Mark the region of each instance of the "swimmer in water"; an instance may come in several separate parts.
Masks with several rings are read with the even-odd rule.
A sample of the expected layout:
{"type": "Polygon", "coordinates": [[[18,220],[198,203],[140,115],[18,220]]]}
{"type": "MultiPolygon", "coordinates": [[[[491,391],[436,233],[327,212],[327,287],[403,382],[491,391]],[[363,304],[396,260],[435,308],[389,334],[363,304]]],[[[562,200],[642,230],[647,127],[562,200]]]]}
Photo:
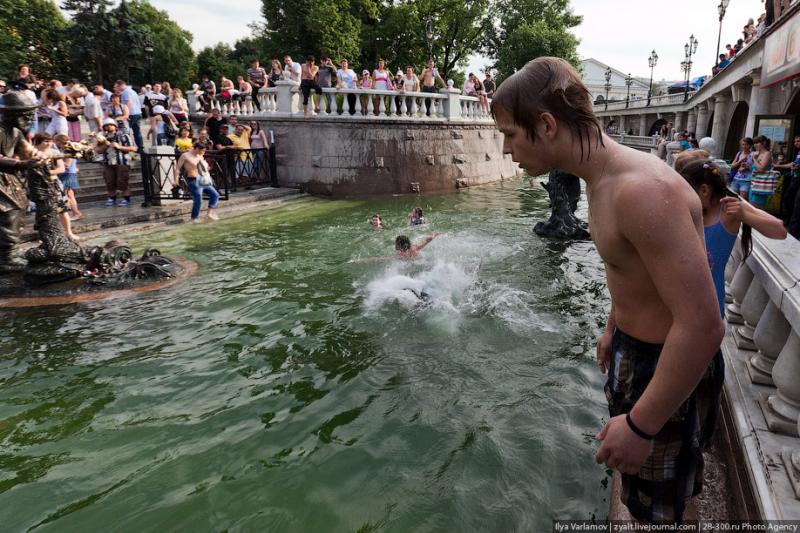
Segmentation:
{"type": "Polygon", "coordinates": [[[409,238],[404,235],[398,236],[395,241],[395,246],[396,254],[385,256],[374,257],[349,261],[352,263],[363,263],[376,261],[397,259],[406,260],[414,260],[421,249],[427,245],[436,237],[444,233],[436,232],[423,238],[419,243],[412,245],[409,238]]]}
{"type": "Polygon", "coordinates": [[[379,230],[385,229],[381,218],[379,214],[375,213],[372,217],[370,221],[370,225],[376,230],[381,229],[379,230]]]}
{"type": "Polygon", "coordinates": [[[415,207],[412,211],[408,216],[407,221],[408,221],[407,225],[410,226],[422,225],[427,223],[427,221],[423,215],[423,210],[419,207],[415,207]]]}

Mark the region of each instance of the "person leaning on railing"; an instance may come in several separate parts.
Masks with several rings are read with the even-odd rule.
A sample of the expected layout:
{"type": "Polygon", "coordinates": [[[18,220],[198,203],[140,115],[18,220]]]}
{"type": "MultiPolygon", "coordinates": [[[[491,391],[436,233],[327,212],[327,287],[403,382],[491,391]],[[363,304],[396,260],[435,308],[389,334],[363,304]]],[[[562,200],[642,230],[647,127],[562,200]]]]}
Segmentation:
{"type": "MultiPolygon", "coordinates": [[[[349,68],[349,63],[347,59],[343,59],[340,63],[341,68],[337,70],[337,88],[343,88],[351,90],[355,90],[359,82],[359,81],[355,71],[349,68]]],[[[351,92],[346,95],[349,109],[349,114],[354,115],[356,111],[356,94],[351,92]]]]}

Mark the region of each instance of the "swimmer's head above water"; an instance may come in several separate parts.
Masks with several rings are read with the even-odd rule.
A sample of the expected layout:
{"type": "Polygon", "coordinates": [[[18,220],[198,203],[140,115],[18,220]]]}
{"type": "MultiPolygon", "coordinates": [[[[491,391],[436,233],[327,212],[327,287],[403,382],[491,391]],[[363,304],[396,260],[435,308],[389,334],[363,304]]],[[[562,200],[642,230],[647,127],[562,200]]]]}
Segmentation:
{"type": "Polygon", "coordinates": [[[400,252],[407,252],[411,247],[411,243],[409,238],[405,235],[401,235],[396,238],[395,243],[395,249],[400,252]]]}

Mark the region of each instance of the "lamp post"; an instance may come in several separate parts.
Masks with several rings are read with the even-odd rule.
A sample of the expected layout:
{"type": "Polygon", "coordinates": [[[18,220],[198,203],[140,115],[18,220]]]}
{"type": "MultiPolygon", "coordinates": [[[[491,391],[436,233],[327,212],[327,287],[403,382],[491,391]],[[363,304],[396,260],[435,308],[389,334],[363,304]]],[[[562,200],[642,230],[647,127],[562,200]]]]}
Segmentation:
{"type": "Polygon", "coordinates": [[[693,62],[692,61],[692,57],[696,52],[698,44],[698,41],[693,34],[690,37],[689,42],[685,44],[684,48],[685,52],[685,61],[681,64],[683,69],[685,67],[686,77],[686,84],[684,94],[684,102],[688,100],[689,84],[691,70],[693,62]]]}
{"type": "Polygon", "coordinates": [[[720,49],[721,43],[721,38],[722,22],[724,18],[727,8],[731,0],[720,0],[720,4],[718,5],[719,21],[719,28],[718,39],[717,52],[715,58],[715,66],[718,66],[719,62],[720,49]]]}
{"type": "Polygon", "coordinates": [[[147,35],[144,41],[144,51],[148,61],[148,71],[146,83],[152,83],[153,79],[153,74],[152,70],[154,50],[154,46],[151,37],[147,35]]]}
{"type": "Polygon", "coordinates": [[[629,107],[630,99],[630,88],[634,80],[633,79],[630,73],[629,73],[625,80],[625,83],[627,87],[626,106],[627,109],[629,107]]]}
{"type": "Polygon", "coordinates": [[[427,41],[429,54],[428,55],[429,59],[433,57],[432,50],[433,29],[432,20],[429,13],[426,17],[425,33],[427,41]]]}
{"type": "Polygon", "coordinates": [[[608,107],[608,101],[610,89],[612,88],[611,82],[612,72],[610,67],[607,67],[605,74],[605,78],[606,82],[604,87],[606,91],[605,106],[606,111],[608,107]]]}
{"type": "Polygon", "coordinates": [[[658,55],[654,49],[648,59],[648,64],[651,70],[650,84],[649,84],[647,100],[647,106],[651,105],[650,104],[652,92],[653,77],[654,67],[656,66],[658,59],[658,55]]]}

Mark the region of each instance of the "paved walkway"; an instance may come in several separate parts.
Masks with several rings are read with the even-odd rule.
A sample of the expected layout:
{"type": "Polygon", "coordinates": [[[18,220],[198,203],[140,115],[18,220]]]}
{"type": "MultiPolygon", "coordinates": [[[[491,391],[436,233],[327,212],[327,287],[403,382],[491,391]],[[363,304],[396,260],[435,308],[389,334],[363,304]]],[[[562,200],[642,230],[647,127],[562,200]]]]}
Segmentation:
{"type": "MultiPolygon", "coordinates": [[[[73,232],[79,235],[96,233],[113,228],[129,229],[139,229],[161,225],[178,223],[182,220],[188,222],[190,217],[192,200],[177,200],[161,201],[164,205],[157,207],[141,207],[142,197],[134,197],[130,206],[122,207],[106,207],[103,202],[80,203],[83,219],[73,222],[73,232]]],[[[231,193],[229,200],[219,200],[218,211],[221,218],[234,212],[256,208],[260,203],[298,199],[306,196],[296,189],[267,187],[253,190],[231,193]]],[[[24,243],[38,240],[38,236],[33,230],[33,216],[27,216],[23,218],[22,239],[24,243]]],[[[204,212],[208,202],[204,198],[203,205],[204,212]]]]}

